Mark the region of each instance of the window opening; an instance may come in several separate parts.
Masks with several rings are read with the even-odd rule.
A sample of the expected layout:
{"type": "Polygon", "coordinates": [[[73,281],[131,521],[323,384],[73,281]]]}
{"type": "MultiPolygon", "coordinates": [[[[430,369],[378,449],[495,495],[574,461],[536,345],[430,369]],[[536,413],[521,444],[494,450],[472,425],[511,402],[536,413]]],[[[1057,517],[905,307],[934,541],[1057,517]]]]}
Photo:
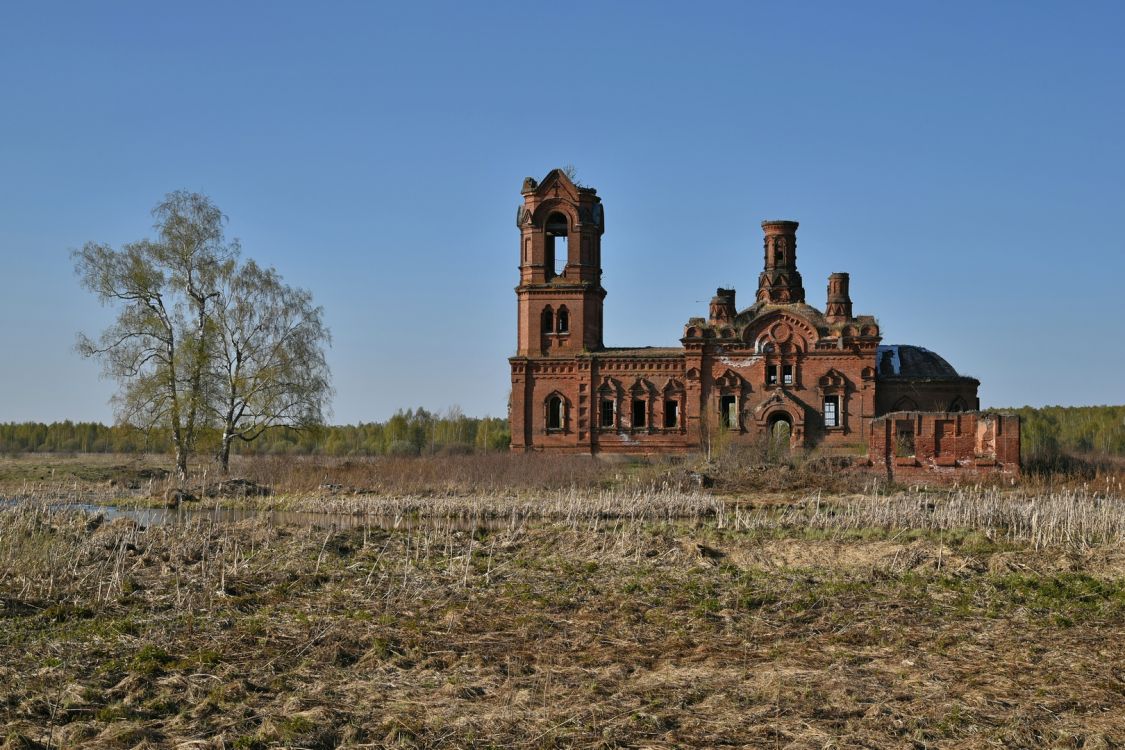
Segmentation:
{"type": "Polygon", "coordinates": [[[568,235],[568,224],[566,216],[557,212],[550,215],[545,226],[545,266],[550,277],[562,275],[566,265],[568,257],[567,239],[568,235]]]}
{"type": "Polygon", "coordinates": [[[737,426],[737,398],[733,395],[723,395],[720,400],[720,415],[722,427],[727,428],[732,428],[737,426]]]}
{"type": "Polygon", "coordinates": [[[829,396],[824,399],[824,422],[826,427],[831,428],[839,426],[839,396],[829,396]]]}
{"type": "Polygon", "coordinates": [[[600,426],[603,428],[611,428],[615,426],[615,402],[611,399],[602,399],[600,403],[600,426]]]}
{"type": "Polygon", "coordinates": [[[898,457],[906,457],[915,455],[915,435],[913,422],[909,420],[897,420],[895,432],[895,455],[898,457]]]}
{"type": "Polygon", "coordinates": [[[566,308],[562,307],[558,312],[556,317],[557,331],[559,333],[569,333],[569,314],[566,308]]]}
{"type": "Polygon", "coordinates": [[[784,365],[782,375],[782,381],[784,385],[793,385],[793,365],[784,365]]]}
{"type": "Polygon", "coordinates": [[[561,430],[564,422],[564,404],[562,399],[558,396],[552,396],[548,401],[548,430],[561,430]]]}
{"type": "Polygon", "coordinates": [[[563,235],[555,238],[554,249],[554,276],[563,276],[568,260],[567,236],[563,235]]]}
{"type": "Polygon", "coordinates": [[[767,385],[777,385],[778,381],[778,370],[777,365],[769,365],[767,368],[767,385]]]}
{"type": "Polygon", "coordinates": [[[647,401],[644,399],[638,399],[634,398],[632,402],[632,426],[635,428],[642,428],[646,426],[647,406],[647,401]]]}
{"type": "Polygon", "coordinates": [[[666,400],[664,407],[664,428],[675,428],[679,426],[678,401],[674,400],[666,400]]]}
{"type": "Polygon", "coordinates": [[[543,333],[552,333],[554,330],[554,319],[553,312],[550,307],[543,309],[542,316],[542,329],[543,333]]]}

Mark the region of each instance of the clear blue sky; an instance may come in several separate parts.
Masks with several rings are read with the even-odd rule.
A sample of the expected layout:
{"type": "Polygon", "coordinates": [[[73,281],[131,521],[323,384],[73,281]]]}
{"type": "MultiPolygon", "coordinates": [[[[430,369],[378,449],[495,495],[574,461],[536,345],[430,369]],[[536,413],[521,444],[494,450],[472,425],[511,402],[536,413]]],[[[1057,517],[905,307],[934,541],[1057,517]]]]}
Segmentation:
{"type": "Polygon", "coordinates": [[[717,285],[737,287],[740,307],[750,304],[761,262],[761,219],[800,220],[798,260],[811,304],[823,307],[827,274],[850,271],[855,312],[878,316],[888,343],[915,343],[942,353],[958,370],[980,378],[983,405],[1125,403],[1125,301],[1125,5],[1119,2],[763,3],[280,3],[35,2],[0,6],[0,420],[110,419],[111,384],[72,350],[76,331],[95,333],[112,315],[77,286],[68,252],[89,239],[118,245],[150,234],[150,208],[172,189],[204,191],[223,209],[246,254],[314,293],[334,334],[335,423],[384,419],[402,406],[460,407],[468,414],[506,415],[509,355],[514,351],[518,241],[514,217],[522,179],[570,162],[605,201],[606,342],[611,345],[676,345],[687,317],[702,315],[717,285]]]}

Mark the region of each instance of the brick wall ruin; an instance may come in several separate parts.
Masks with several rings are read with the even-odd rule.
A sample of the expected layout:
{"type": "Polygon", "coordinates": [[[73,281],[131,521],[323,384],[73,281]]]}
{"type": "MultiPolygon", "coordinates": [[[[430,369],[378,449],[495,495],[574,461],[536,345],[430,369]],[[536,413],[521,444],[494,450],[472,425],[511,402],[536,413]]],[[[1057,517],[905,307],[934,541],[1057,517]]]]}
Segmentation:
{"type": "Polygon", "coordinates": [[[873,420],[870,434],[868,456],[874,468],[886,472],[889,479],[902,482],[917,478],[929,478],[936,474],[950,480],[967,480],[979,475],[999,473],[1018,477],[1020,470],[1020,417],[986,412],[927,412],[911,411],[886,414],[873,420]]]}

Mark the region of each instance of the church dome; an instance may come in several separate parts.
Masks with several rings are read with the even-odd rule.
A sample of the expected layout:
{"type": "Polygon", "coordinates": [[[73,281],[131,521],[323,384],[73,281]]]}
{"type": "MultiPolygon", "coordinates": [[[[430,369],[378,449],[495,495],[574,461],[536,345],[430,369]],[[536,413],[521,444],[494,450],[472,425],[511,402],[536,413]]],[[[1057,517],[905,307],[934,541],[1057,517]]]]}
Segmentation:
{"type": "Polygon", "coordinates": [[[912,379],[954,379],[962,377],[943,357],[922,347],[910,345],[879,345],[877,351],[877,378],[882,380],[895,378],[912,379]]]}

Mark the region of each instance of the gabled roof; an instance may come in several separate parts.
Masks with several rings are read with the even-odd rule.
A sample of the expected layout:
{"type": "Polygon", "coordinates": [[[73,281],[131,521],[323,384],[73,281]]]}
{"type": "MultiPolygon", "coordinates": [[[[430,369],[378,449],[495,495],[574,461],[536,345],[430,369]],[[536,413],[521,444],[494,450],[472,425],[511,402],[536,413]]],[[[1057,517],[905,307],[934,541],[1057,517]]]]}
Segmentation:
{"type": "Polygon", "coordinates": [[[561,169],[556,168],[551,170],[540,182],[531,177],[525,178],[521,192],[525,195],[534,194],[540,197],[550,197],[563,194],[576,201],[580,193],[596,194],[595,189],[583,187],[577,184],[561,169]]]}

